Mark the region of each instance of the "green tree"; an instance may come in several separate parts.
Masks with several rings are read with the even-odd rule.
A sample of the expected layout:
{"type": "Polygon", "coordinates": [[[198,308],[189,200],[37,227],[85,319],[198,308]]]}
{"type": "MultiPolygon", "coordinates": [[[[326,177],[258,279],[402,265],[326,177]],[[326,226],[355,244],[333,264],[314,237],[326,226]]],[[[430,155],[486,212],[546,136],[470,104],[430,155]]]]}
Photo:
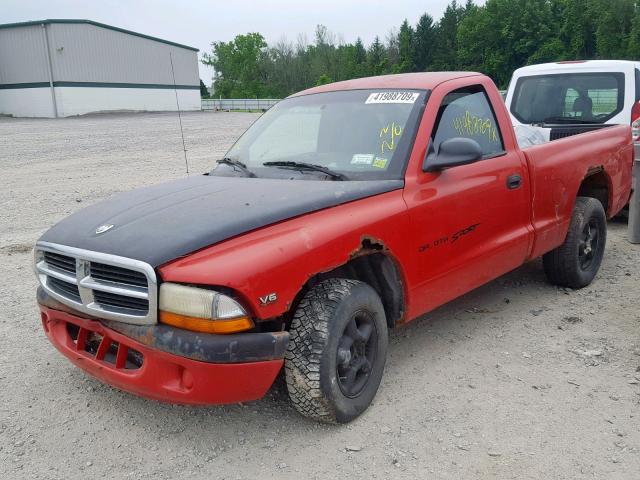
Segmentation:
{"type": "Polygon", "coordinates": [[[329,75],[323,74],[317,79],[316,84],[316,86],[319,86],[331,83],[334,81],[328,76],[329,75]]]}
{"type": "Polygon", "coordinates": [[[627,58],[634,59],[640,58],[640,4],[637,2],[634,8],[634,13],[631,25],[631,29],[629,35],[627,58]]]}
{"type": "Polygon", "coordinates": [[[488,0],[480,6],[469,0],[462,4],[453,0],[437,22],[427,13],[420,16],[414,29],[407,19],[397,28],[391,25],[383,43],[378,35],[368,47],[358,38],[352,43],[336,42],[336,37],[326,26],[318,25],[311,43],[301,34],[295,45],[283,38],[269,47],[259,33],[240,34],[232,42],[216,42],[212,44],[212,53],[204,55],[203,62],[214,67],[215,73],[214,81],[215,93],[224,97],[284,96],[314,85],[369,75],[430,70],[474,70],[489,74],[500,87],[506,86],[514,69],[533,63],[600,58],[638,59],[640,55],[640,0],[488,0]]]}
{"type": "Polygon", "coordinates": [[[234,40],[229,42],[216,42],[212,44],[213,50],[211,54],[204,54],[202,62],[213,67],[215,71],[214,82],[216,94],[225,97],[249,98],[263,96],[269,92],[263,81],[263,73],[261,60],[266,51],[267,45],[262,35],[258,33],[247,33],[249,34],[236,36],[234,40]]]}
{"type": "Polygon", "coordinates": [[[414,32],[407,19],[405,19],[401,25],[398,36],[398,44],[399,62],[395,67],[396,73],[409,72],[414,71],[415,67],[414,58],[414,32]]]}
{"type": "Polygon", "coordinates": [[[275,45],[268,49],[267,54],[262,56],[260,70],[264,72],[266,76],[266,81],[270,95],[277,97],[284,97],[297,90],[304,88],[307,85],[303,78],[300,78],[300,72],[297,64],[299,59],[292,43],[287,41],[283,36],[275,45]]]}
{"type": "Polygon", "coordinates": [[[208,98],[209,96],[209,92],[201,78],[200,81],[200,90],[201,98],[208,98]]]}
{"type": "Polygon", "coordinates": [[[367,66],[368,74],[373,75],[382,75],[386,70],[388,61],[385,54],[385,49],[378,36],[376,36],[367,53],[367,66]]]}
{"type": "Polygon", "coordinates": [[[427,71],[432,65],[433,61],[433,57],[436,39],[436,29],[431,15],[425,13],[420,18],[415,28],[414,43],[415,46],[414,53],[415,60],[414,61],[416,71],[427,71]]]}
{"type": "Polygon", "coordinates": [[[335,37],[333,33],[328,30],[326,26],[318,24],[316,28],[315,35],[315,40],[314,44],[308,46],[306,50],[307,68],[309,69],[311,81],[315,82],[321,75],[325,74],[329,76],[335,76],[336,70],[336,58],[335,37]]]}
{"type": "Polygon", "coordinates": [[[366,50],[362,41],[360,37],[358,37],[356,41],[354,46],[355,48],[355,60],[358,65],[363,64],[366,60],[366,50]]]}
{"type": "Polygon", "coordinates": [[[465,8],[459,6],[456,0],[453,0],[446,8],[442,17],[436,27],[436,39],[433,60],[434,70],[454,70],[458,68],[457,54],[458,34],[458,28],[464,16],[465,8]]]}
{"type": "Polygon", "coordinates": [[[626,58],[628,50],[629,38],[631,33],[634,14],[634,4],[633,0],[599,0],[595,3],[597,12],[599,16],[596,31],[596,45],[597,57],[610,59],[621,58],[626,58]]]}
{"type": "Polygon", "coordinates": [[[459,26],[457,41],[458,66],[463,69],[478,70],[491,76],[499,86],[505,87],[514,69],[532,63],[554,60],[562,53],[563,47],[555,32],[558,30],[549,0],[488,0],[483,7],[473,7],[466,13],[459,26]]]}
{"type": "Polygon", "coordinates": [[[595,57],[595,23],[597,19],[594,15],[593,0],[560,0],[556,2],[558,7],[558,16],[560,20],[559,38],[563,44],[562,50],[557,54],[564,59],[589,59],[595,57]]]}

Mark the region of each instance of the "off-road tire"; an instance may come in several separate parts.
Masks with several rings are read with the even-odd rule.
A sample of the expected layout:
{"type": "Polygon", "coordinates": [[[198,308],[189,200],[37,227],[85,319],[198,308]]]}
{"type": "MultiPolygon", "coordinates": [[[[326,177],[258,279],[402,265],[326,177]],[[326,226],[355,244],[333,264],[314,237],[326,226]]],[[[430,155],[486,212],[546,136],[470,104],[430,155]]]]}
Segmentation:
{"type": "Polygon", "coordinates": [[[588,197],[577,197],[571,221],[566,239],[562,245],[543,256],[543,263],[545,274],[550,282],[560,286],[576,289],[582,288],[590,284],[596,275],[601,264],[605,249],[607,232],[606,214],[600,200],[588,197]],[[597,236],[597,244],[593,245],[589,240],[590,251],[592,254],[591,261],[584,265],[585,230],[589,224],[597,236]]]}
{"type": "Polygon", "coordinates": [[[295,313],[290,328],[290,339],[285,358],[285,378],[290,399],[298,412],[315,420],[331,423],[345,423],[354,419],[367,409],[377,392],[383,373],[388,343],[388,331],[383,305],[375,290],[365,283],[347,279],[328,279],[317,284],[305,294],[295,313]],[[365,315],[368,323],[367,331],[371,332],[367,343],[370,347],[366,355],[375,354],[374,358],[367,364],[371,367],[361,391],[353,396],[346,395],[343,390],[346,376],[339,378],[338,369],[352,364],[345,361],[345,355],[354,362],[359,354],[345,354],[344,341],[349,324],[360,316],[365,315]],[[375,335],[375,345],[368,343],[373,340],[375,335]]]}

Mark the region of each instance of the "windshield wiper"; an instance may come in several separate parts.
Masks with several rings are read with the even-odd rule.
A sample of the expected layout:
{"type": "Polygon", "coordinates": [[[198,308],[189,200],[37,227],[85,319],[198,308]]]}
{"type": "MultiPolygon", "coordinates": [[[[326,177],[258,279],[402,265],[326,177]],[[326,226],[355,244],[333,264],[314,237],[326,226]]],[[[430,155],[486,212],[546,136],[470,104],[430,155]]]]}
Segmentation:
{"type": "Polygon", "coordinates": [[[559,116],[551,116],[543,120],[543,123],[564,123],[587,124],[595,124],[602,123],[597,121],[580,119],[575,117],[559,116]]]}
{"type": "Polygon", "coordinates": [[[270,166],[283,168],[287,168],[302,171],[315,171],[323,173],[335,180],[347,180],[348,178],[343,174],[334,171],[326,167],[319,165],[302,162],[288,161],[269,161],[263,163],[263,166],[271,167],[270,166]]]}
{"type": "Polygon", "coordinates": [[[252,171],[248,169],[246,165],[242,162],[226,157],[219,160],[215,163],[228,165],[234,167],[235,167],[241,171],[247,177],[254,178],[257,176],[252,171]]]}

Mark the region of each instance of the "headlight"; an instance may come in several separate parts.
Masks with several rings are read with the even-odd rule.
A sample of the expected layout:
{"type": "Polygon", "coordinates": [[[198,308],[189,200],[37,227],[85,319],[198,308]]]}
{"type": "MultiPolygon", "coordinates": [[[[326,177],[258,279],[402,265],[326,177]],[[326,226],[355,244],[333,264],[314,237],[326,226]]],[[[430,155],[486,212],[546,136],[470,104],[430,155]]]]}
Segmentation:
{"type": "Polygon", "coordinates": [[[201,332],[222,334],[239,332],[253,328],[253,323],[243,308],[232,298],[215,291],[172,283],[164,283],[160,285],[159,302],[159,322],[188,330],[201,332]]]}

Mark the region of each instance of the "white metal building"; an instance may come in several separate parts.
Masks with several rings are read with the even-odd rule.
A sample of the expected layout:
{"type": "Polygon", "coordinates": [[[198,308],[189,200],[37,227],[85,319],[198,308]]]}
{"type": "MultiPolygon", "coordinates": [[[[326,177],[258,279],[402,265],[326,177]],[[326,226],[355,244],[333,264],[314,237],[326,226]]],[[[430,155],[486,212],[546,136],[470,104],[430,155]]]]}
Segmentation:
{"type": "Polygon", "coordinates": [[[200,99],[197,49],[176,43],[87,20],[44,20],[0,25],[0,114],[24,117],[62,117],[108,111],[176,111],[178,102],[181,110],[197,110],[201,108],[200,99]]]}

